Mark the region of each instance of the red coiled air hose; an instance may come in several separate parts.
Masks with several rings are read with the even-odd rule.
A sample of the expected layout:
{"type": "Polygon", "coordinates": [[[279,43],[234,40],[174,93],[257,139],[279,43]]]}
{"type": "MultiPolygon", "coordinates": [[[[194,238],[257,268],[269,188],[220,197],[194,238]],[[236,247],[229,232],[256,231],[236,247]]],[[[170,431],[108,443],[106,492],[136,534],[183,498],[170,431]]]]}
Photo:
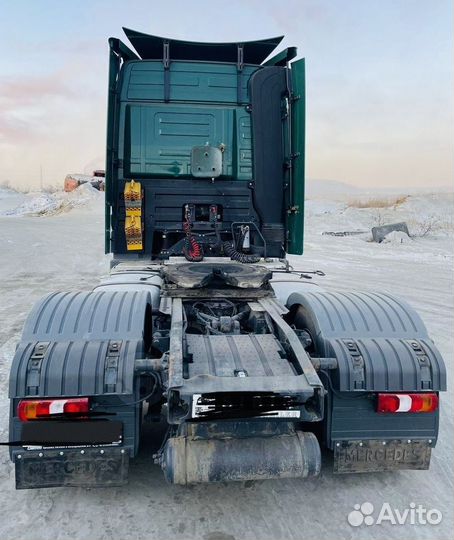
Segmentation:
{"type": "Polygon", "coordinates": [[[199,262],[203,260],[204,255],[202,247],[192,235],[191,230],[191,224],[187,216],[186,219],[183,223],[183,229],[186,235],[185,244],[183,251],[185,257],[188,261],[193,262],[199,262]]]}

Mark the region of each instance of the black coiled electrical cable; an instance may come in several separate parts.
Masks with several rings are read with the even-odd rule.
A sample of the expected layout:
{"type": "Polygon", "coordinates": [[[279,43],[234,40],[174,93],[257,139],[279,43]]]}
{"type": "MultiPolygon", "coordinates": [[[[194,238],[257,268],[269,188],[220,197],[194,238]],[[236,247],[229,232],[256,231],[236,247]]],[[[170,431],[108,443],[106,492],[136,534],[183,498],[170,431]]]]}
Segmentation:
{"type": "Polygon", "coordinates": [[[240,262],[244,264],[250,264],[259,262],[261,257],[256,255],[242,253],[237,250],[233,246],[229,241],[225,241],[223,244],[224,253],[228,256],[233,260],[240,262]]]}

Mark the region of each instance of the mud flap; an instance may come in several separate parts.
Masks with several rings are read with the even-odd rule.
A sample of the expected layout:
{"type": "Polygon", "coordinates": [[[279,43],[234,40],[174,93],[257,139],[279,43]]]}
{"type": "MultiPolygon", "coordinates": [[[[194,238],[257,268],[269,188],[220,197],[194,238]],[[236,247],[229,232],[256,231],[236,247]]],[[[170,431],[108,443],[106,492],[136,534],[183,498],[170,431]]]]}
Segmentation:
{"type": "Polygon", "coordinates": [[[30,451],[18,452],[15,457],[16,475],[16,489],[44,488],[65,486],[78,487],[113,487],[127,484],[129,465],[129,457],[125,449],[113,448],[86,449],[30,451]]]}
{"type": "Polygon", "coordinates": [[[336,443],[334,454],[334,473],[351,473],[391,471],[407,469],[420,470],[428,470],[431,456],[431,447],[428,441],[413,441],[401,440],[385,441],[370,440],[366,441],[347,441],[336,443]]]}

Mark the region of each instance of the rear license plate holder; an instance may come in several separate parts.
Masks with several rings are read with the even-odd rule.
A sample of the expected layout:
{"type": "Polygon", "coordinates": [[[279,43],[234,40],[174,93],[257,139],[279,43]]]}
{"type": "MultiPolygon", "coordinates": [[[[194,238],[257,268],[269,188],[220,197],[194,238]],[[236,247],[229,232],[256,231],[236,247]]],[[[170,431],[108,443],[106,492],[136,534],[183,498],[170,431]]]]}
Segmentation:
{"type": "Polygon", "coordinates": [[[22,423],[21,440],[21,446],[31,445],[56,446],[74,445],[120,444],[122,439],[123,425],[122,421],[90,420],[79,421],[63,420],[46,420],[42,421],[33,421],[22,423]]]}

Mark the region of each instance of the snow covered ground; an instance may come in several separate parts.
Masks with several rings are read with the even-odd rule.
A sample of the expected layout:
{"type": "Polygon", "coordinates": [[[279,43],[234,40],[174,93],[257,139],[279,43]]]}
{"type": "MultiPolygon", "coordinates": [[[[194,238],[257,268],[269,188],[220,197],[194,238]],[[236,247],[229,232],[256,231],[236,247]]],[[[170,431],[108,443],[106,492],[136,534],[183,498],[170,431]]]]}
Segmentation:
{"type": "MultiPolygon", "coordinates": [[[[448,365],[449,392],[442,396],[440,439],[434,451],[430,470],[344,476],[332,475],[330,456],[326,453],[321,477],[309,480],[289,480],[201,486],[187,488],[166,485],[160,468],[152,464],[152,449],[158,447],[159,429],[149,431],[139,458],[131,464],[129,485],[121,488],[96,490],[62,489],[14,491],[14,472],[6,448],[0,449],[0,538],[52,539],[86,538],[97,539],[200,538],[205,540],[358,538],[365,539],[452,539],[453,523],[453,457],[452,358],[454,350],[453,329],[453,195],[427,194],[411,196],[396,206],[388,208],[359,208],[350,206],[346,193],[331,200],[325,195],[307,202],[305,256],[290,258],[294,268],[304,270],[322,269],[327,275],[313,280],[326,288],[386,291],[403,297],[419,311],[448,365]],[[440,510],[444,517],[440,525],[374,525],[355,528],[348,525],[347,516],[354,505],[371,502],[377,511],[385,501],[402,512],[413,503],[440,510]],[[395,235],[382,244],[371,243],[369,232],[352,236],[323,236],[323,232],[365,231],[380,223],[393,223],[406,220],[413,238],[395,235]]],[[[49,291],[91,288],[108,269],[108,257],[103,254],[103,194],[84,186],[70,194],[22,194],[0,189],[0,289],[0,440],[7,440],[8,403],[7,390],[9,368],[24,320],[33,303],[49,291]]]]}

